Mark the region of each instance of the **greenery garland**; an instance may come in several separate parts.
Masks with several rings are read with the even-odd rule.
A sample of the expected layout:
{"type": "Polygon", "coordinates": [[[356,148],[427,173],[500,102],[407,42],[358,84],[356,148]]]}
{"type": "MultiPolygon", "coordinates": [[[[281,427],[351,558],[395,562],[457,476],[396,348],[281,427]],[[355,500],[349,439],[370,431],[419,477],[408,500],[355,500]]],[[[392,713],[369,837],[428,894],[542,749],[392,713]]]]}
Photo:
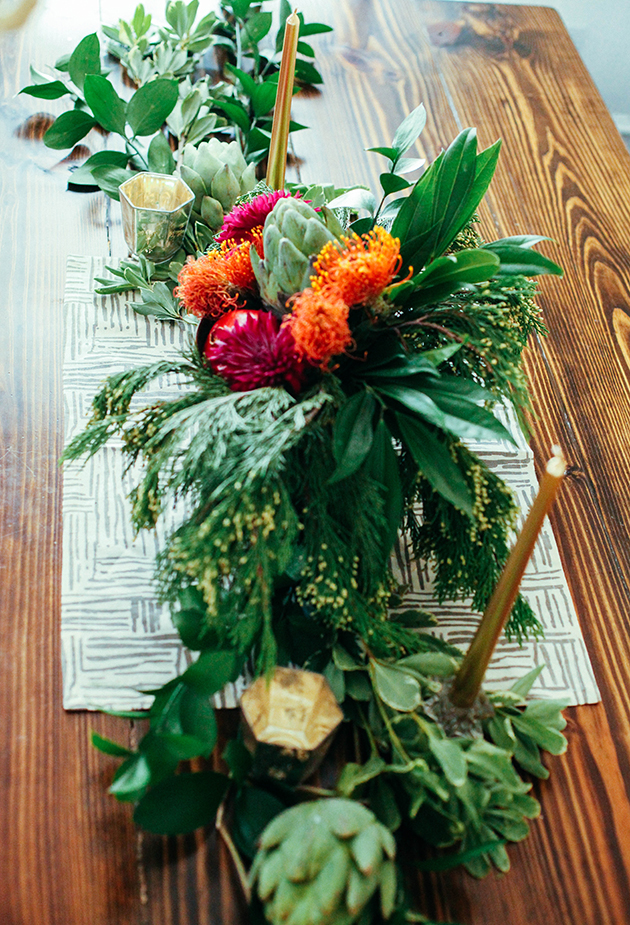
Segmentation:
{"type": "MultiPolygon", "coordinates": [[[[202,317],[197,346],[179,360],[127,371],[110,378],[94,400],[92,420],[65,450],[65,461],[94,454],[116,433],[130,465],[142,463],[131,501],[135,529],[151,529],[177,499],[186,498],[189,512],[158,557],[157,582],[184,645],[199,655],[186,671],[153,694],[149,730],[134,752],[94,734],[95,746],[123,759],[110,789],[119,800],[134,802],[137,824],[168,835],[216,822],[234,852],[253,862],[248,883],[253,921],[309,925],[429,921],[411,909],[396,867],[397,843],[411,834],[432,847],[456,849],[423,867],[438,870],[461,863],[475,876],[510,868],[504,843],[523,839],[540,808],[517,769],[546,778],[540,751],[564,751],[562,703],[525,701],[538,669],[503,693],[482,692],[471,710],[457,710],[448,697],[462,654],[433,635],[431,614],[401,609],[404,591],[394,580],[389,557],[399,529],[406,528],[415,553],[434,562],[440,599],[473,596],[475,608],[485,607],[506,559],[517,508],[509,490],[465,445],[470,439],[514,439],[491,410],[508,401],[523,422],[530,406],[520,356],[531,331],[544,332],[529,276],[562,271],[531,247],[542,238],[524,235],[484,244],[477,233],[475,213],[495,170],[500,145],[478,152],[475,131],[465,129],[414,184],[405,177],[421,163],[405,156],[425,124],[422,105],[404,119],[389,147],[373,149],[389,160],[380,203],[364,188],[292,187],[277,193],[257,181],[253,168],[266,155],[282,28],[270,53],[259,49],[271,26],[271,14],[245,0],[221,0],[221,14],[196,21],[198,3],[169,2],[166,26],[154,31],[141,5],[131,21],[104,29],[110,48],[139,89],[124,103],[101,70],[99,39],[90,35],[56,67],[61,79],[43,77],[22,92],[50,99],[70,94],[76,108],[58,118],[45,139],[52,148],[73,145],[96,123],[124,138],[125,151],[92,156],[74,181],[96,184],[115,198],[118,185],[137,168],[182,175],[195,193],[194,218],[184,249],[165,270],[143,260],[122,262],[100,291],[141,290],[135,309],[173,322],[202,317]],[[212,697],[247,669],[271,679],[278,666],[298,666],[324,675],[355,736],[355,755],[327,789],[306,787],[284,770],[264,775],[240,733],[223,752],[227,772],[180,770],[180,762],[209,757],[218,741],[212,697]],[[175,398],[144,408],[134,400],[154,379],[176,373],[184,385],[175,398]],[[212,46],[233,57],[223,69],[236,83],[193,78],[202,53],[212,46]],[[230,121],[237,146],[212,139],[230,121]],[[231,808],[231,835],[222,821],[226,800],[231,808]],[[180,142],[174,157],[162,125],[180,142]]],[[[519,640],[542,631],[524,599],[518,598],[507,630],[519,640]]],[[[299,79],[320,79],[309,60],[297,69],[299,79]]],[[[302,37],[329,28],[301,23],[302,37]]],[[[301,41],[300,54],[312,59],[312,48],[301,41]]]]}

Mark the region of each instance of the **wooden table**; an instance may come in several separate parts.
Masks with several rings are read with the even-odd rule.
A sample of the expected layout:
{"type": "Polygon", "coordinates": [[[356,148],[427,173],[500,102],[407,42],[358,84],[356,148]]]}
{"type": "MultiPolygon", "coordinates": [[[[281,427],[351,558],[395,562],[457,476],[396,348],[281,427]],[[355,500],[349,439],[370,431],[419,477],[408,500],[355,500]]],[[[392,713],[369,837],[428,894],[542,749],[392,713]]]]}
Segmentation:
{"type": "MultiPolygon", "coordinates": [[[[329,178],[338,185],[376,179],[382,163],[363,148],[387,143],[402,117],[422,100],[430,116],[420,144],[430,159],[466,125],[476,125],[483,147],[501,136],[505,141],[498,172],[482,212],[489,237],[537,231],[556,240],[542,249],[565,266],[565,279],[543,279],[540,300],[552,333],[531,345],[527,361],[537,413],[533,446],[540,460],[553,442],[563,444],[573,471],[553,519],[565,567],[603,697],[601,705],[568,710],[570,747],[564,758],[550,759],[551,780],[535,788],[544,808],[527,842],[510,848],[513,871],[478,883],[462,872],[420,878],[415,888],[420,908],[436,918],[480,925],[623,925],[630,921],[630,550],[630,158],[556,12],[542,8],[393,0],[303,0],[305,15],[334,24],[335,33],[315,39],[325,81],[323,93],[296,98],[294,115],[318,132],[295,136],[295,151],[304,180],[329,178]]],[[[67,253],[123,256],[118,209],[102,196],[65,192],[66,169],[54,167],[56,156],[33,139],[42,123],[36,119],[15,133],[38,103],[13,94],[28,82],[28,65],[51,63],[99,25],[98,0],[50,0],[22,33],[0,37],[2,85],[6,102],[2,112],[0,257],[3,273],[0,349],[0,925],[234,925],[247,919],[223,849],[212,832],[163,841],[134,831],[129,810],[105,794],[114,762],[90,748],[89,731],[133,741],[138,732],[118,719],[62,711],[59,641],[61,486],[57,460],[62,447],[61,355],[64,270],[67,253]]],[[[102,4],[107,22],[132,12],[133,2],[102,4]]]]}

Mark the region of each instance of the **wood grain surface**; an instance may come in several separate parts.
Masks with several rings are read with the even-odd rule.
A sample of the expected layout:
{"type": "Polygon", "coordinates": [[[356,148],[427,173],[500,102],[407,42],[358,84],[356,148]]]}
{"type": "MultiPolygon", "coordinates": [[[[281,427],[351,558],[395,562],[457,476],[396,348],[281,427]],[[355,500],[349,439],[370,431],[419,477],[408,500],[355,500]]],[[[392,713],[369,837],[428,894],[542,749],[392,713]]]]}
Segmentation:
{"type": "MultiPolygon", "coordinates": [[[[544,809],[527,842],[510,848],[512,871],[478,883],[461,871],[409,880],[420,909],[438,920],[474,925],[627,925],[630,921],[630,491],[630,159],[557,14],[552,9],[411,0],[301,0],[305,17],[333,24],[335,32],[314,39],[325,82],[322,91],[296,97],[293,117],[316,130],[293,138],[298,168],[304,179],[375,185],[385,162],[362,149],[387,143],[408,110],[424,101],[430,116],[417,151],[432,160],[463,126],[477,125],[482,147],[502,136],[503,154],[482,214],[487,237],[536,232],[553,238],[542,249],[566,268],[564,280],[542,279],[540,299],[551,334],[531,345],[527,361],[537,415],[532,443],[540,462],[554,441],[563,444],[573,468],[552,521],[603,699],[602,705],[569,710],[569,753],[550,760],[551,779],[535,787],[544,809]]],[[[133,741],[139,731],[125,722],[93,714],[63,713],[59,655],[60,511],[62,293],[67,253],[123,256],[119,214],[101,195],[66,192],[67,165],[36,138],[64,104],[52,102],[37,116],[37,101],[14,94],[29,81],[28,66],[51,63],[104,21],[130,14],[134,2],[48,0],[24,30],[0,37],[0,77],[4,102],[0,115],[0,249],[2,272],[0,335],[0,925],[240,925],[247,918],[225,851],[212,832],[165,840],[136,833],[128,809],[105,794],[115,762],[90,748],[89,731],[133,741]]],[[[85,142],[92,153],[107,142],[94,132],[85,142]]],[[[144,4],[161,15],[162,3],[144,4]]]]}

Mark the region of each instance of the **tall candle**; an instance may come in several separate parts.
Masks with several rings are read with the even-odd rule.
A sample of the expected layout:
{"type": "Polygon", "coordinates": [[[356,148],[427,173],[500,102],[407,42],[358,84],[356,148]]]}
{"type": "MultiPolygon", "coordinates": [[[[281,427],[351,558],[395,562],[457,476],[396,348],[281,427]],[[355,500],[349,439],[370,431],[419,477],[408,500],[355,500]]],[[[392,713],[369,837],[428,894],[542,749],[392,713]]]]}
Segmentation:
{"type": "Polygon", "coordinates": [[[272,189],[279,190],[284,188],[289,131],[297,49],[300,23],[296,10],[286,19],[282,56],[273,122],[266,181],[272,189]]]}
{"type": "Polygon", "coordinates": [[[545,517],[553,504],[565,473],[566,463],[559,448],[553,447],[554,456],[549,460],[540,483],[539,490],[520,534],[511,552],[471,644],[463,660],[450,693],[450,700],[456,707],[467,708],[472,706],[479,693],[490,660],[514,604],[524,571],[531,556],[545,517]]]}

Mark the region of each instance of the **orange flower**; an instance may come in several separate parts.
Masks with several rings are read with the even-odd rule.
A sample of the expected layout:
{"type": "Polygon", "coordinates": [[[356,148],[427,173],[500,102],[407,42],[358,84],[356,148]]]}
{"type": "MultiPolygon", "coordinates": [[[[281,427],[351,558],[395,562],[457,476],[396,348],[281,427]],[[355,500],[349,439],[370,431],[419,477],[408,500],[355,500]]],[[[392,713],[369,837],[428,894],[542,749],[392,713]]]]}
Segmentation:
{"type": "MultiPolygon", "coordinates": [[[[218,316],[229,310],[244,306],[247,295],[256,291],[256,283],[250,259],[250,240],[237,245],[232,241],[224,241],[219,248],[203,255],[196,260],[189,259],[180,272],[178,278],[179,285],[174,292],[189,312],[199,316],[218,316]]],[[[254,242],[255,249],[260,252],[263,235],[259,232],[254,242]]]]}
{"type": "Polygon", "coordinates": [[[333,242],[327,243],[321,251],[314,265],[316,275],[310,279],[314,291],[332,290],[348,305],[367,304],[374,301],[393,280],[400,269],[402,262],[399,239],[392,237],[383,227],[375,226],[373,230],[361,236],[354,234],[350,237],[342,237],[344,248],[340,251],[333,242]]]}
{"type": "Polygon", "coordinates": [[[289,325],[299,354],[306,357],[311,363],[325,368],[332,357],[340,354],[353,343],[348,323],[349,307],[336,293],[325,290],[317,291],[306,289],[295,297],[292,304],[292,313],[286,319],[285,323],[289,325]]]}

